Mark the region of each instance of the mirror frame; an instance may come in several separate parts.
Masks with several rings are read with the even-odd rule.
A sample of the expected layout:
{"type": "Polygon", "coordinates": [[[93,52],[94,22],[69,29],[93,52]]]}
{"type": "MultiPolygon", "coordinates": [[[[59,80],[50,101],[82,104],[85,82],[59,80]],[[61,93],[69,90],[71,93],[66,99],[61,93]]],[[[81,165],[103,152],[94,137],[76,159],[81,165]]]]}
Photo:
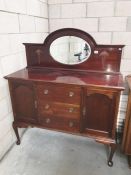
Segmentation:
{"type": "Polygon", "coordinates": [[[88,43],[90,46],[92,51],[94,48],[94,46],[95,48],[97,44],[96,43],[92,36],[85,32],[81,30],[72,28],[62,28],[64,29],[60,29],[55,31],[48,35],[49,36],[45,39],[44,44],[44,45],[48,47],[49,51],[50,50],[50,46],[54,40],[56,40],[58,38],[65,36],[74,36],[82,39],[88,43]]]}

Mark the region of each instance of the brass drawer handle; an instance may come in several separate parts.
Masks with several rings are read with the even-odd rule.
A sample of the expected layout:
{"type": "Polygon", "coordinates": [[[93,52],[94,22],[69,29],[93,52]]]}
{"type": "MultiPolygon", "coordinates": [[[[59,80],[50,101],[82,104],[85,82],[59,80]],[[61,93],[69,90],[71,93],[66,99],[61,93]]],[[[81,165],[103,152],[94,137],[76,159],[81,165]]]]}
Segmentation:
{"type": "Polygon", "coordinates": [[[44,93],[46,96],[49,92],[49,90],[47,89],[46,90],[45,88],[44,93]]]}
{"type": "Polygon", "coordinates": [[[69,108],[69,113],[70,113],[74,112],[74,108],[69,108]]]}
{"type": "Polygon", "coordinates": [[[50,105],[48,104],[46,104],[44,108],[46,109],[46,110],[50,108],[50,105]]]}
{"type": "Polygon", "coordinates": [[[73,122],[69,122],[69,127],[73,127],[74,125],[74,123],[73,122]]]}
{"type": "Polygon", "coordinates": [[[50,123],[51,121],[50,117],[49,119],[48,117],[46,120],[46,123],[50,123]]]}
{"type": "Polygon", "coordinates": [[[74,96],[74,92],[70,91],[69,93],[69,97],[73,97],[74,96]]]}

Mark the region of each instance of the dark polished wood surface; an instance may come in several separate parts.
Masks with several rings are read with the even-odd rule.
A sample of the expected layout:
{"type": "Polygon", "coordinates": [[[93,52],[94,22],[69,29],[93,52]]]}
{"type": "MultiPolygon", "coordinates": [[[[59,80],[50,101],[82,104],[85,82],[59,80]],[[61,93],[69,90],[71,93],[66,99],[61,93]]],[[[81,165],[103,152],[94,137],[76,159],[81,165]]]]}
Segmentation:
{"type": "Polygon", "coordinates": [[[39,44],[33,43],[35,44],[29,43],[25,43],[28,67],[39,67],[37,68],[44,67],[69,69],[74,70],[74,69],[81,70],[91,70],[96,71],[115,72],[119,72],[120,70],[121,57],[123,45],[100,45],[96,44],[95,40],[87,33],[77,29],[67,28],[65,29],[61,29],[54,32],[49,35],[48,36],[43,44],[39,44]],[[68,65],[62,64],[58,62],[53,59],[50,53],[50,46],[53,41],[58,38],[64,36],[69,36],[74,36],[82,38],[84,40],[90,45],[91,49],[91,54],[89,58],[84,62],[80,64],[74,65],[68,65]]]}
{"type": "Polygon", "coordinates": [[[19,79],[35,81],[35,80],[39,81],[57,83],[71,84],[80,85],[91,85],[95,86],[120,89],[120,90],[124,89],[123,77],[122,76],[120,73],[107,73],[99,72],[81,71],[62,70],[60,69],[46,69],[48,68],[35,69],[29,68],[31,69],[23,69],[7,76],[4,78],[11,79],[19,79]]]}
{"type": "Polygon", "coordinates": [[[120,94],[124,87],[123,77],[119,71],[120,70],[121,56],[123,45],[97,45],[94,39],[89,34],[77,29],[71,29],[62,29],[52,33],[48,36],[43,44],[26,44],[27,68],[18,71],[5,77],[9,82],[10,91],[13,110],[14,118],[13,126],[17,139],[17,144],[20,144],[20,140],[18,132],[18,128],[31,126],[50,129],[84,136],[92,138],[98,142],[109,146],[109,156],[107,162],[108,166],[113,166],[113,162],[112,159],[117,146],[115,138],[117,118],[118,114],[120,94]],[[86,41],[91,46],[91,54],[88,60],[80,64],[74,65],[66,65],[59,63],[52,58],[49,51],[51,43],[56,39],[62,36],[68,36],[66,35],[80,37],[86,41]]]}

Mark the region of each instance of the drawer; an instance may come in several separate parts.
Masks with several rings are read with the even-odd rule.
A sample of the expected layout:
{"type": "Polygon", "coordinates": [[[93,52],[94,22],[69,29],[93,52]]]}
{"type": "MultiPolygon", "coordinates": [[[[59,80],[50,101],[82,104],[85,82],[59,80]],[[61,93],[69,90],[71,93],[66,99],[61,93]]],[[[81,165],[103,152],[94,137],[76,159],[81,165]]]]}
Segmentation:
{"type": "Polygon", "coordinates": [[[36,88],[37,94],[37,98],[42,100],[43,99],[50,101],[62,102],[67,103],[65,102],[72,104],[80,104],[81,94],[81,88],[73,86],[65,86],[54,84],[56,85],[52,84],[44,84],[40,85],[37,85],[36,88]]]}
{"type": "Polygon", "coordinates": [[[75,104],[70,104],[62,103],[47,101],[43,100],[39,100],[38,103],[38,112],[39,116],[53,116],[51,117],[55,116],[60,117],[70,118],[79,119],[80,117],[80,106],[75,104]]]}
{"type": "Polygon", "coordinates": [[[40,124],[45,127],[48,128],[50,128],[58,130],[73,131],[79,131],[79,120],[76,120],[63,118],[53,117],[55,118],[49,117],[43,117],[45,118],[40,118],[40,124]]]}

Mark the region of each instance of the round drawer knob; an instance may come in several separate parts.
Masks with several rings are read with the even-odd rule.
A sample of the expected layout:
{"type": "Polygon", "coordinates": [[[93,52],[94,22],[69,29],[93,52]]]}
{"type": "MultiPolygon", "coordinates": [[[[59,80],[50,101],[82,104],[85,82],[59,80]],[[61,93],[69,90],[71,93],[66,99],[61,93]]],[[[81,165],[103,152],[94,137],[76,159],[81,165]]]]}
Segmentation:
{"type": "Polygon", "coordinates": [[[45,107],[45,109],[49,109],[50,105],[49,107],[49,104],[46,104],[45,107]]]}
{"type": "Polygon", "coordinates": [[[73,127],[74,125],[74,123],[73,122],[69,122],[69,127],[73,127]]]}
{"type": "Polygon", "coordinates": [[[47,118],[46,121],[46,123],[50,123],[51,122],[50,118],[47,118]]]}
{"type": "Polygon", "coordinates": [[[69,92],[69,97],[73,97],[74,96],[74,92],[69,92]]]}
{"type": "Polygon", "coordinates": [[[48,89],[45,89],[44,92],[45,96],[46,95],[49,93],[48,89]]]}
{"type": "Polygon", "coordinates": [[[74,110],[74,108],[69,108],[69,111],[71,114],[74,110]]]}

